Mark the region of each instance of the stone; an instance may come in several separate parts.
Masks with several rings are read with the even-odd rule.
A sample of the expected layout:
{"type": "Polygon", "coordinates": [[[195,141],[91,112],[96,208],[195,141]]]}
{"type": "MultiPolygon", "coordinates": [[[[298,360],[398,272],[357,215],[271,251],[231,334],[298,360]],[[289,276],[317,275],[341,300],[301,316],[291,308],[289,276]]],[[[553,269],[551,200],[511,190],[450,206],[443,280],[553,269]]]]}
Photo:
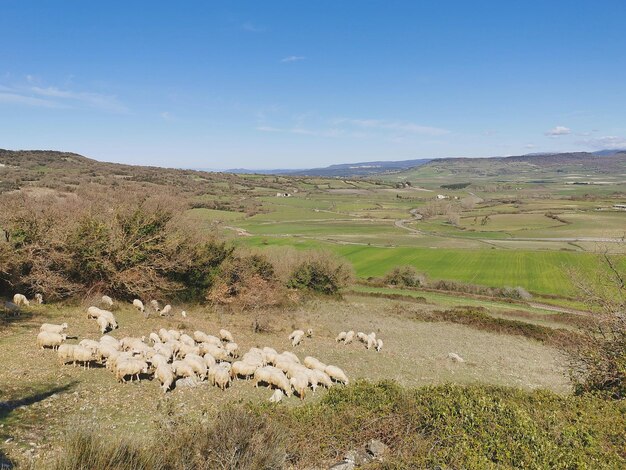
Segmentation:
{"type": "Polygon", "coordinates": [[[176,383],[176,387],[182,387],[180,388],[189,387],[195,387],[199,385],[199,382],[194,378],[191,377],[187,378],[182,378],[177,380],[176,383]]]}
{"type": "Polygon", "coordinates": [[[354,470],[355,466],[354,462],[347,461],[343,461],[336,464],[330,467],[329,470],[354,470]]]}
{"type": "Polygon", "coordinates": [[[379,458],[383,455],[388,451],[388,446],[381,441],[376,439],[371,439],[366,447],[368,453],[372,455],[375,458],[379,458]]]}

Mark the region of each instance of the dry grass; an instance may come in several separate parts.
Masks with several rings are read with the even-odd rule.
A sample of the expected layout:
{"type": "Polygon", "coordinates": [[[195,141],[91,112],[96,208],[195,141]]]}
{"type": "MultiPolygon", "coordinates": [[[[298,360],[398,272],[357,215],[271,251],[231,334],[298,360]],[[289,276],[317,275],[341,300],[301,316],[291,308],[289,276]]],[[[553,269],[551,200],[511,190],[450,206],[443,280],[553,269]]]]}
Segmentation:
{"type": "MultiPolygon", "coordinates": [[[[526,389],[545,388],[564,394],[570,388],[565,373],[563,356],[559,351],[526,338],[479,331],[463,325],[423,322],[397,315],[389,315],[389,299],[352,297],[344,301],[312,301],[293,311],[233,315],[187,305],[175,305],[175,311],[186,310],[190,317],[145,318],[127,305],[115,312],[121,327],[113,333],[116,337],[147,334],[161,327],[215,332],[223,326],[232,331],[240,347],[271,346],[279,350],[291,349],[287,336],[295,328],[314,328],[314,336],[295,349],[299,356],[314,355],[323,361],[341,366],[351,379],[365,378],[369,380],[393,379],[406,386],[414,386],[444,383],[510,385],[526,389]],[[333,342],[337,332],[349,329],[367,332],[374,331],[386,342],[382,352],[367,351],[362,344],[342,345],[333,342]],[[257,317],[271,325],[271,332],[254,333],[254,322],[257,317]],[[455,352],[465,359],[466,363],[454,363],[447,358],[448,352],[455,352]]],[[[0,384],[0,400],[18,405],[4,408],[0,420],[0,439],[15,438],[7,446],[7,454],[24,462],[31,455],[46,454],[66,429],[78,426],[89,427],[119,435],[129,433],[147,435],[155,431],[155,418],[169,410],[195,416],[204,413],[211,415],[225,402],[265,402],[272,393],[265,388],[255,389],[249,382],[237,381],[226,393],[205,384],[195,388],[180,388],[164,396],[156,383],[147,382],[118,384],[111,373],[103,369],[84,370],[58,364],[54,351],[35,349],[36,334],[40,323],[68,321],[72,335],[97,339],[100,335],[93,320],[87,320],[82,308],[48,305],[32,309],[32,317],[5,326],[0,332],[0,384]],[[18,404],[27,397],[26,406],[18,404]]],[[[394,302],[395,308],[417,309],[414,303],[394,302]]],[[[306,402],[317,401],[325,392],[307,396],[306,402]]],[[[299,399],[286,401],[286,407],[297,406],[299,399]]],[[[423,305],[424,311],[432,311],[433,306],[423,305]]]]}

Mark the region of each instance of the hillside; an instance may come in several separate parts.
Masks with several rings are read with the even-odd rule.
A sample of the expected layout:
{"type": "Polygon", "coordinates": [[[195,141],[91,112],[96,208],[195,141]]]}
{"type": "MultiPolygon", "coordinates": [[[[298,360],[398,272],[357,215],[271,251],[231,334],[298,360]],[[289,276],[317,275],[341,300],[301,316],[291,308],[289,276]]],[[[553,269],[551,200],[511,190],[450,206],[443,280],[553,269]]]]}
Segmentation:
{"type": "Polygon", "coordinates": [[[626,151],[608,155],[583,152],[571,153],[543,154],[485,158],[452,158],[436,159],[418,167],[394,174],[392,179],[411,179],[418,180],[422,179],[463,178],[483,178],[504,181],[538,181],[555,180],[559,178],[570,177],[573,184],[577,179],[587,181],[586,177],[604,176],[623,179],[626,172],[626,151]]]}

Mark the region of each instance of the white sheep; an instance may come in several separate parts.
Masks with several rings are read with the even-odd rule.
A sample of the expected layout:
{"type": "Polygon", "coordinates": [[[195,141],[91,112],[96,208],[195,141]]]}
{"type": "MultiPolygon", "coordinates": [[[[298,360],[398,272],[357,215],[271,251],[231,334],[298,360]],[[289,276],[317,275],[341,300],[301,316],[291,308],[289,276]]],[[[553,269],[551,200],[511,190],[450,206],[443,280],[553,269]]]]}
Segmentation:
{"type": "Polygon", "coordinates": [[[331,379],[328,374],[327,374],[323,371],[318,370],[314,368],[311,372],[316,376],[317,382],[317,383],[323,385],[326,389],[330,388],[333,384],[331,379]]]}
{"type": "Polygon", "coordinates": [[[74,361],[73,351],[76,346],[72,344],[65,343],[58,346],[57,354],[61,364],[65,364],[65,363],[74,361]]]}
{"type": "Polygon", "coordinates": [[[101,298],[101,303],[106,306],[110,308],[113,306],[113,300],[110,296],[106,295],[103,295],[101,298]]]}
{"type": "Polygon", "coordinates": [[[164,307],[163,308],[159,313],[160,316],[166,316],[170,314],[172,310],[172,306],[168,304],[164,307]]]}
{"type": "Polygon", "coordinates": [[[196,354],[190,354],[192,353],[186,355],[183,361],[189,364],[192,368],[195,374],[199,376],[201,380],[205,379],[207,375],[207,367],[206,363],[202,357],[196,354]]]}
{"type": "Polygon", "coordinates": [[[234,379],[242,376],[247,379],[254,375],[255,371],[257,370],[259,366],[255,364],[251,364],[247,362],[241,361],[236,361],[232,363],[231,371],[231,377],[234,379]]]}
{"type": "Polygon", "coordinates": [[[312,369],[317,369],[323,372],[326,368],[328,366],[317,359],[311,356],[307,356],[304,360],[304,364],[307,368],[312,369]]]}
{"type": "Polygon", "coordinates": [[[332,379],[336,381],[348,385],[349,381],[347,377],[343,371],[337,366],[330,365],[326,367],[324,372],[332,379]]]}
{"type": "Polygon", "coordinates": [[[166,329],[162,328],[158,330],[158,335],[160,339],[163,343],[174,340],[175,339],[166,329]]]}
{"type": "Polygon", "coordinates": [[[171,328],[168,332],[175,340],[179,340],[181,335],[180,331],[172,329],[171,328]]]}
{"type": "Polygon", "coordinates": [[[358,332],[357,335],[357,337],[361,342],[366,343],[367,341],[368,335],[362,332],[358,332]]]}
{"type": "Polygon", "coordinates": [[[230,385],[231,381],[231,376],[229,371],[223,368],[217,368],[213,377],[214,383],[223,391],[230,385]]]}
{"type": "Polygon", "coordinates": [[[184,318],[188,317],[187,316],[186,310],[185,312],[184,309],[181,313],[181,316],[184,318]]]}
{"type": "Polygon", "coordinates": [[[294,347],[298,346],[301,342],[304,336],[304,333],[300,334],[298,334],[293,337],[292,340],[292,347],[294,347]]]}
{"type": "Polygon", "coordinates": [[[170,344],[164,343],[156,343],[153,347],[154,350],[156,354],[159,354],[165,357],[168,361],[172,359],[174,355],[174,352],[170,344]]]}
{"type": "Polygon", "coordinates": [[[38,334],[37,339],[37,346],[43,349],[47,347],[54,349],[56,349],[66,340],[67,336],[66,334],[53,333],[47,331],[43,331],[38,334]]]}
{"type": "Polygon", "coordinates": [[[349,344],[353,342],[355,336],[355,332],[351,330],[346,333],[346,336],[344,342],[345,344],[349,344]]]}
{"type": "Polygon", "coordinates": [[[228,330],[224,329],[220,329],[219,333],[219,337],[220,337],[222,341],[229,342],[234,342],[234,338],[233,336],[228,330]]]}
{"type": "Polygon", "coordinates": [[[132,381],[135,376],[139,381],[141,373],[146,374],[148,373],[148,366],[146,362],[141,360],[135,359],[129,359],[117,362],[116,371],[116,376],[117,380],[122,382],[126,382],[125,377],[130,376],[132,381]]]}
{"type": "Polygon", "coordinates": [[[194,340],[199,343],[208,343],[213,344],[217,346],[221,346],[221,341],[218,337],[211,335],[209,335],[201,331],[195,331],[193,335],[194,340]]]}
{"type": "Polygon", "coordinates": [[[195,375],[194,371],[190,364],[181,360],[178,360],[173,362],[171,366],[174,373],[177,377],[184,377],[182,378],[192,377],[195,375]]]}
{"type": "Polygon", "coordinates": [[[302,336],[306,333],[302,330],[294,330],[289,336],[289,340],[293,340],[296,336],[302,336]]]}
{"type": "Polygon", "coordinates": [[[209,354],[213,356],[216,360],[221,361],[226,361],[230,358],[228,352],[224,349],[213,344],[207,343],[201,343],[199,347],[201,354],[209,354]]]}
{"type": "Polygon", "coordinates": [[[108,318],[104,316],[99,316],[96,320],[96,322],[102,334],[114,329],[116,325],[112,323],[109,318],[108,318]]]}
{"type": "Polygon", "coordinates": [[[41,293],[36,293],[34,297],[35,301],[35,303],[40,305],[43,304],[43,297],[41,293]]]}
{"type": "Polygon", "coordinates": [[[46,331],[54,333],[61,333],[68,328],[68,324],[67,323],[59,324],[61,325],[55,324],[51,324],[45,323],[40,326],[40,331],[46,331]]]}
{"type": "Polygon", "coordinates": [[[254,365],[259,367],[265,365],[265,362],[263,356],[258,354],[259,353],[251,352],[249,351],[243,355],[241,361],[251,365],[254,365]]]}
{"type": "Polygon", "coordinates": [[[89,348],[84,346],[78,345],[73,350],[73,358],[74,362],[82,363],[85,368],[90,369],[90,363],[96,360],[96,358],[93,350],[89,348]]]}
{"type": "Polygon", "coordinates": [[[193,338],[186,334],[181,334],[179,340],[181,342],[190,346],[195,346],[196,344],[193,338]]]}
{"type": "Polygon", "coordinates": [[[162,343],[161,339],[157,333],[151,332],[149,336],[149,340],[152,341],[153,345],[158,343],[162,343]]]}
{"type": "Polygon", "coordinates": [[[17,293],[13,297],[13,303],[19,307],[23,305],[25,306],[29,306],[30,304],[29,300],[22,294],[17,293]]]}
{"type": "Polygon", "coordinates": [[[133,306],[139,311],[143,313],[145,312],[145,308],[143,303],[142,301],[138,299],[134,299],[133,302],[133,306]]]}
{"type": "Polygon", "coordinates": [[[293,353],[289,351],[283,351],[282,356],[290,358],[293,362],[300,363],[300,361],[298,357],[293,353]]]}
{"type": "Polygon", "coordinates": [[[150,305],[153,310],[158,313],[160,311],[160,307],[158,301],[153,299],[153,300],[150,301],[150,305]]]}
{"type": "Polygon", "coordinates": [[[120,349],[120,345],[119,341],[115,338],[109,335],[104,335],[99,340],[100,344],[106,344],[115,347],[115,349],[119,350],[120,349]]]}
{"type": "Polygon", "coordinates": [[[215,358],[211,355],[207,353],[208,354],[204,354],[203,358],[208,368],[209,368],[215,365],[216,363],[216,362],[215,358]]]}
{"type": "Polygon", "coordinates": [[[257,369],[254,374],[255,384],[256,388],[260,382],[263,382],[281,389],[287,397],[291,397],[291,386],[287,377],[282,371],[273,367],[268,366],[257,369]]]}
{"type": "Polygon", "coordinates": [[[230,342],[225,344],[224,348],[229,355],[234,358],[237,358],[239,355],[239,347],[236,342],[235,344],[234,342],[230,342]]]}
{"type": "Polygon", "coordinates": [[[379,352],[380,352],[383,346],[383,342],[382,339],[378,339],[376,345],[376,351],[379,352]]]}
{"type": "Polygon", "coordinates": [[[272,403],[278,403],[283,400],[284,394],[281,389],[275,389],[269,400],[272,403]]]}
{"type": "Polygon", "coordinates": [[[84,339],[79,342],[79,346],[81,346],[90,349],[92,352],[97,353],[99,349],[100,345],[101,344],[97,341],[89,339],[84,339]]]}
{"type": "Polygon", "coordinates": [[[144,341],[145,337],[138,338],[136,337],[124,337],[119,341],[121,349],[125,350],[136,349],[142,349],[145,345],[144,341]]]}
{"type": "Polygon", "coordinates": [[[335,340],[336,342],[340,342],[345,341],[347,333],[345,331],[341,331],[336,337],[335,340]]]}
{"type": "Polygon", "coordinates": [[[306,391],[309,385],[309,380],[307,375],[303,374],[297,374],[291,377],[289,382],[290,384],[298,395],[301,400],[304,400],[306,391]]]}
{"type": "Polygon", "coordinates": [[[159,364],[156,369],[154,375],[160,382],[164,393],[165,393],[171,388],[175,378],[170,365],[168,364],[159,364]]]}
{"type": "Polygon", "coordinates": [[[230,374],[231,367],[230,363],[223,362],[221,363],[216,363],[213,365],[209,367],[208,376],[208,380],[211,385],[215,385],[215,375],[218,370],[223,370],[229,373],[230,374]]]}
{"type": "Polygon", "coordinates": [[[306,335],[309,339],[310,338],[313,336],[313,331],[310,327],[308,330],[307,328],[306,335]]]}
{"type": "Polygon", "coordinates": [[[169,365],[169,360],[164,355],[157,353],[155,354],[147,360],[153,367],[157,368],[162,365],[170,366],[169,365]]]}
{"type": "Polygon", "coordinates": [[[117,356],[117,355],[119,351],[116,347],[111,344],[104,343],[100,343],[98,350],[98,352],[100,356],[108,361],[109,358],[117,356]]]}
{"type": "Polygon", "coordinates": [[[376,346],[377,344],[377,342],[375,338],[370,335],[370,336],[367,337],[366,348],[369,349],[376,346]]]}
{"type": "Polygon", "coordinates": [[[204,353],[198,346],[191,346],[187,344],[183,343],[181,343],[179,348],[177,354],[180,358],[184,358],[185,356],[189,354],[193,354],[200,355],[204,353]]]}

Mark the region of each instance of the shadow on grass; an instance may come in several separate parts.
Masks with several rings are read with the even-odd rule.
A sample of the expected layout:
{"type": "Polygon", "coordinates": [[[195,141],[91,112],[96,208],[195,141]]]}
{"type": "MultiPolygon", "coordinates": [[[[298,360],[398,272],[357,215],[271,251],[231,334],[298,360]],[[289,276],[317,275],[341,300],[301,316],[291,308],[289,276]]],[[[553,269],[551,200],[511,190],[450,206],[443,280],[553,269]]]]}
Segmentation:
{"type": "Polygon", "coordinates": [[[22,406],[28,406],[44,400],[57,393],[66,391],[74,387],[77,382],[75,380],[64,385],[55,387],[29,395],[24,398],[0,402],[0,420],[7,418],[14,410],[22,406]]]}
{"type": "Polygon", "coordinates": [[[0,470],[6,470],[15,468],[15,465],[13,461],[6,455],[2,449],[0,449],[0,470]]]}

